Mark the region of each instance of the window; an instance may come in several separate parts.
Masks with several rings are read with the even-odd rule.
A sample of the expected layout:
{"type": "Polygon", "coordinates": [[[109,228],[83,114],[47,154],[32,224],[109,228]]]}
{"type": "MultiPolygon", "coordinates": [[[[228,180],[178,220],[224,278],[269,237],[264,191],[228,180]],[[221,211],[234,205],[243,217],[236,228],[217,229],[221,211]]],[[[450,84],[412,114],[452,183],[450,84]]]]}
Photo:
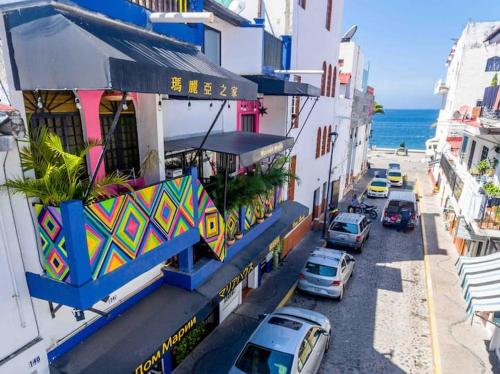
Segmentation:
{"type": "Polygon", "coordinates": [[[331,226],[330,230],[351,234],[358,234],[358,226],[355,224],[342,222],[334,221],[331,226]]]}
{"type": "Polygon", "coordinates": [[[345,259],[343,259],[341,263],[341,272],[344,272],[346,269],[347,264],[346,263],[345,259]]]}
{"type": "Polygon", "coordinates": [[[244,351],[238,359],[235,365],[238,369],[248,374],[259,374],[263,373],[274,374],[286,374],[290,373],[294,357],[290,354],[272,350],[248,343],[244,351]]]}
{"type": "Polygon", "coordinates": [[[318,128],[317,132],[316,149],[316,158],[318,158],[320,157],[321,147],[321,128],[318,128]]]}
{"type": "Polygon", "coordinates": [[[496,56],[488,59],[487,62],[485,71],[500,71],[500,56],[496,56]]]}
{"type": "Polygon", "coordinates": [[[464,136],[463,139],[461,147],[461,153],[464,154],[465,154],[467,147],[469,138],[466,136],[464,136]]]}
{"type": "Polygon", "coordinates": [[[333,78],[332,84],[331,95],[329,96],[334,97],[335,97],[336,89],[337,73],[337,69],[335,65],[333,72],[333,75],[332,80],[333,78]]]}
{"type": "Polygon", "coordinates": [[[332,9],[332,0],[327,0],[326,20],[326,29],[330,31],[331,27],[332,9]]]}
{"type": "MultiPolygon", "coordinates": [[[[299,118],[301,103],[300,96],[294,96],[292,99],[292,125],[291,123],[292,128],[298,128],[299,126],[299,118]]],[[[300,83],[301,81],[301,76],[294,75],[294,81],[300,83]]]]}
{"type": "Polygon", "coordinates": [[[307,273],[328,277],[332,277],[336,276],[337,272],[337,268],[318,264],[311,262],[307,262],[305,270],[307,273]]]}
{"type": "Polygon", "coordinates": [[[204,41],[203,48],[202,50],[206,57],[212,62],[217,65],[221,65],[221,33],[218,31],[207,26],[205,26],[204,41]]]}
{"type": "Polygon", "coordinates": [[[326,125],[323,129],[322,145],[321,150],[321,155],[324,155],[326,151],[327,135],[327,128],[326,125]]]}
{"type": "Polygon", "coordinates": [[[273,317],[269,319],[268,323],[271,324],[279,326],[284,327],[297,331],[301,329],[302,325],[300,322],[284,318],[278,317],[273,317]]]}
{"type": "Polygon", "coordinates": [[[470,169],[472,166],[473,161],[474,157],[475,149],[476,145],[476,141],[474,139],[471,144],[471,148],[470,149],[468,162],[467,167],[467,169],[470,169]]]}
{"type": "Polygon", "coordinates": [[[332,143],[330,138],[330,134],[332,133],[331,125],[329,125],[328,128],[328,133],[327,148],[326,152],[329,153],[331,149],[331,143],[332,143]]]}
{"type": "Polygon", "coordinates": [[[344,59],[338,59],[338,65],[339,67],[343,67],[344,63],[344,59]]]}
{"type": "Polygon", "coordinates": [[[387,187],[387,183],[383,181],[375,181],[371,183],[371,186],[378,187],[387,187]]]}
{"type": "Polygon", "coordinates": [[[303,8],[305,11],[306,7],[306,0],[298,0],[298,2],[299,6],[303,8]]]}
{"type": "Polygon", "coordinates": [[[255,115],[253,114],[242,114],[241,117],[241,131],[246,132],[255,132],[255,115]]]}
{"type": "Polygon", "coordinates": [[[310,329],[306,336],[306,339],[312,348],[314,348],[319,339],[321,335],[321,329],[318,327],[314,327],[310,329]]]}
{"type": "Polygon", "coordinates": [[[488,157],[489,152],[489,148],[485,146],[483,146],[481,153],[481,157],[480,161],[486,160],[488,157]]]}
{"type": "Polygon", "coordinates": [[[303,341],[299,350],[298,364],[298,368],[300,372],[301,371],[307,362],[308,358],[309,358],[312,351],[312,349],[310,345],[307,340],[303,340],[303,341]]]}
{"type": "MultiPolygon", "coordinates": [[[[105,156],[105,170],[107,174],[118,171],[124,174],[129,174],[138,175],[140,168],[140,163],[138,143],[136,118],[134,113],[122,113],[111,139],[110,146],[105,156]]],[[[102,138],[106,139],[113,121],[114,114],[100,114],[102,138]]]]}
{"type": "Polygon", "coordinates": [[[328,67],[328,71],[327,86],[326,91],[324,95],[326,96],[330,96],[331,95],[331,91],[332,75],[332,67],[330,63],[328,67]]]}
{"type": "Polygon", "coordinates": [[[323,71],[321,81],[321,88],[320,93],[321,95],[325,95],[326,80],[326,76],[327,70],[326,62],[324,60],[322,69],[323,71]]]}

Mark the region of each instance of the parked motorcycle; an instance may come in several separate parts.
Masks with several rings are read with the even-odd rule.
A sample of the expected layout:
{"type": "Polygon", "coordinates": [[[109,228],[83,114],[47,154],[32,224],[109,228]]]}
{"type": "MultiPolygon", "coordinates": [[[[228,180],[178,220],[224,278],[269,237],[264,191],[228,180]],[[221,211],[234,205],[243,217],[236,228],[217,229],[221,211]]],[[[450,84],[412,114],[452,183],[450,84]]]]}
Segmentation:
{"type": "Polygon", "coordinates": [[[374,205],[370,205],[363,203],[353,208],[355,213],[364,214],[375,220],[378,216],[378,208],[374,205]]]}

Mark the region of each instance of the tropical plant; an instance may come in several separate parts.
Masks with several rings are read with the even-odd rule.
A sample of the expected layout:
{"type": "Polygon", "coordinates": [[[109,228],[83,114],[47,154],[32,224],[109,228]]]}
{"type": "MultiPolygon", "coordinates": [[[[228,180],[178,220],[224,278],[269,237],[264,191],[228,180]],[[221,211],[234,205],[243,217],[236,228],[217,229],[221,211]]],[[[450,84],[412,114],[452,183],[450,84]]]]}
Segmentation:
{"type": "Polygon", "coordinates": [[[489,182],[483,186],[483,189],[487,196],[491,198],[500,198],[500,186],[493,184],[495,183],[489,182]]]}
{"type": "Polygon", "coordinates": [[[380,103],[376,102],[374,102],[372,108],[373,115],[374,114],[384,114],[385,112],[383,107],[380,103]]]}
{"type": "Polygon", "coordinates": [[[24,195],[30,198],[38,198],[42,204],[58,206],[61,202],[73,199],[78,199],[87,203],[99,198],[111,196],[113,192],[112,186],[122,186],[130,190],[131,188],[127,182],[127,177],[116,173],[104,177],[95,181],[87,197],[86,194],[89,184],[85,166],[85,158],[89,152],[98,143],[92,142],[86,145],[77,155],[65,151],[60,138],[45,127],[41,127],[36,130],[32,131],[27,146],[20,151],[21,166],[24,172],[34,171],[34,178],[28,177],[24,178],[18,177],[7,180],[2,187],[10,189],[15,193],[24,195]]]}
{"type": "Polygon", "coordinates": [[[491,86],[497,86],[498,84],[498,75],[496,72],[493,77],[491,82],[491,86]]]}
{"type": "Polygon", "coordinates": [[[485,175],[492,167],[491,162],[488,160],[483,160],[481,161],[480,161],[472,167],[470,171],[472,175],[485,175]]]}

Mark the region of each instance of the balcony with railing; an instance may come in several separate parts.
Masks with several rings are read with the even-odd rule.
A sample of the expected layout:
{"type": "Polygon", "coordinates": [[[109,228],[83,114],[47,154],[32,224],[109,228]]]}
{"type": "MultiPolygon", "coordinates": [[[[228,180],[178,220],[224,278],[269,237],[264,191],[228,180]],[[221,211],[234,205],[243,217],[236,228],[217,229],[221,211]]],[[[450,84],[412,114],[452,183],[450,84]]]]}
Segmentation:
{"type": "Polygon", "coordinates": [[[173,12],[188,12],[194,8],[194,2],[191,0],[129,0],[129,1],[147,9],[153,12],[164,12],[168,13],[173,12]]]}
{"type": "Polygon", "coordinates": [[[264,30],[263,41],[264,50],[263,57],[263,69],[266,74],[266,72],[274,74],[274,70],[280,70],[284,68],[284,62],[283,58],[284,54],[284,44],[281,38],[279,38],[264,30]]]}
{"type": "Polygon", "coordinates": [[[434,94],[437,95],[443,95],[448,93],[449,89],[445,82],[442,81],[442,79],[440,79],[435,83],[434,90],[434,94]]]}

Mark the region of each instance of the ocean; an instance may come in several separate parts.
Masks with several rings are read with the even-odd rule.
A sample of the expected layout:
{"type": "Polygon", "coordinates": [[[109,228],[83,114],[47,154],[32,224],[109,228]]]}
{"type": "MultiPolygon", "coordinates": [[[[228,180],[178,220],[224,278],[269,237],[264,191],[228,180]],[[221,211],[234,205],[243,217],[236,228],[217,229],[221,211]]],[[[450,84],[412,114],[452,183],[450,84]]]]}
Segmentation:
{"type": "Polygon", "coordinates": [[[372,137],[370,143],[378,148],[397,148],[403,140],[407,148],[414,149],[425,150],[425,141],[435,135],[435,128],[432,128],[432,124],[437,120],[439,110],[429,109],[431,110],[399,109],[386,109],[384,114],[375,114],[372,119],[373,123],[372,128],[372,137]]]}

